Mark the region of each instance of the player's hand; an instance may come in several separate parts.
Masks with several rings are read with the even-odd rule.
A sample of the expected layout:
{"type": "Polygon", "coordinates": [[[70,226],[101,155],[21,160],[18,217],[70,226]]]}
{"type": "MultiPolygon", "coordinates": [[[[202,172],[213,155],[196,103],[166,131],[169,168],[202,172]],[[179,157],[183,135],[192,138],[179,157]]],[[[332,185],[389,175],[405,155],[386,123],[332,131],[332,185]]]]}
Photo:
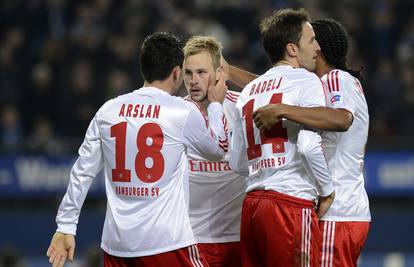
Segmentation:
{"type": "Polygon", "coordinates": [[[330,207],[333,202],[335,198],[335,191],[334,191],[329,195],[324,197],[320,196],[318,197],[318,201],[317,205],[315,209],[317,216],[320,218],[324,216],[330,207]]]}
{"type": "Polygon", "coordinates": [[[66,261],[66,259],[73,261],[74,254],[75,248],[75,242],[74,235],[59,233],[61,232],[56,232],[53,236],[49,247],[47,251],[47,256],[49,257],[49,261],[53,267],[62,267],[66,261]]]}
{"type": "Polygon", "coordinates": [[[228,63],[222,55],[221,57],[221,65],[223,72],[225,76],[225,79],[228,80],[230,72],[230,68],[228,63]]]}
{"type": "Polygon", "coordinates": [[[208,89],[208,100],[211,102],[218,102],[223,103],[224,100],[227,92],[228,87],[227,87],[224,73],[223,73],[221,69],[218,76],[217,75],[218,80],[213,80],[214,76],[210,76],[209,80],[208,89]]]}
{"type": "Polygon", "coordinates": [[[252,113],[253,119],[255,123],[257,128],[261,130],[269,130],[271,127],[282,119],[284,104],[277,103],[279,104],[269,104],[262,107],[252,113]]]}

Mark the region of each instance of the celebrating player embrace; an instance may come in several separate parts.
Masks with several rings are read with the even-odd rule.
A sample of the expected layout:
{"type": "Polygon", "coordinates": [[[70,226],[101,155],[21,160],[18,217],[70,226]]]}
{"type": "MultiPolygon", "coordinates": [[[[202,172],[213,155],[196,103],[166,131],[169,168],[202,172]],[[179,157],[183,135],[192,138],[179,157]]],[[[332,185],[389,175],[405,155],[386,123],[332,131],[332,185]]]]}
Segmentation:
{"type": "Polygon", "coordinates": [[[225,152],[220,141],[228,139],[224,129],[222,103],[225,96],[225,91],[217,91],[212,82],[209,88],[208,123],[194,104],[177,97],[172,96],[182,84],[182,72],[181,68],[183,60],[182,42],[172,34],[162,33],[154,33],[146,38],[141,48],[140,55],[141,73],[145,80],[144,86],[140,89],[113,99],[105,103],[96,114],[89,126],[84,141],[79,150],[79,156],[71,171],[69,186],[60,206],[56,219],[58,227],[47,252],[50,262],[55,266],[62,266],[67,258],[73,260],[75,245],[74,238],[76,231],[80,210],[93,179],[100,170],[104,167],[107,201],[107,209],[102,238],[101,246],[104,251],[104,266],[202,266],[206,261],[198,251],[190,223],[185,195],[184,183],[187,178],[187,150],[194,151],[209,160],[220,160],[225,152]]]}

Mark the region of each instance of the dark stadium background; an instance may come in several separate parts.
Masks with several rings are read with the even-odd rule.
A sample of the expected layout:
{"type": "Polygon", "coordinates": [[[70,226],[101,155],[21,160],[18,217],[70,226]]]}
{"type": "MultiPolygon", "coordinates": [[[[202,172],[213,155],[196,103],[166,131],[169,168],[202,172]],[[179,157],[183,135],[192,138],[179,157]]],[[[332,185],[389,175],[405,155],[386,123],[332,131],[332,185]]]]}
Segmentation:
{"type": "MultiPolygon", "coordinates": [[[[213,34],[223,43],[225,55],[229,62],[260,74],[270,66],[261,46],[258,30],[259,21],[275,9],[283,7],[305,7],[314,18],[331,17],[343,23],[353,37],[351,63],[356,70],[364,67],[365,80],[363,84],[370,111],[370,130],[366,161],[366,185],[370,198],[373,221],[370,235],[360,261],[360,267],[401,267],[414,266],[414,35],[414,1],[382,0],[375,1],[353,0],[278,1],[240,0],[128,0],[124,1],[108,0],[74,1],[66,0],[5,0],[0,3],[0,267],[33,267],[48,266],[45,254],[51,237],[55,230],[54,216],[66,187],[69,171],[88,124],[97,109],[109,98],[139,88],[142,84],[137,59],[138,48],[146,35],[156,30],[169,30],[185,38],[195,34],[213,34]]],[[[99,248],[100,238],[106,204],[101,176],[97,178],[82,211],[77,237],[76,262],[69,266],[100,266],[101,254],[99,248]]]]}

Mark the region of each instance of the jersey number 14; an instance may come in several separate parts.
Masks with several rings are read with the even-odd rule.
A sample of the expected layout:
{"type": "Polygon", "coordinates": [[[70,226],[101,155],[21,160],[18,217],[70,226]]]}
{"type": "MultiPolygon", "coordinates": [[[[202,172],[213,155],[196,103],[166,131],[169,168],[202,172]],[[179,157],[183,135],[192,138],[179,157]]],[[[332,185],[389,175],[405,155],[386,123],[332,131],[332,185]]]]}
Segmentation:
{"type": "MultiPolygon", "coordinates": [[[[285,152],[284,142],[288,141],[287,131],[285,127],[284,129],[281,121],[272,126],[270,130],[265,130],[260,132],[261,141],[260,145],[255,143],[254,132],[255,129],[253,125],[252,112],[253,114],[254,103],[255,99],[250,99],[243,107],[242,113],[245,118],[246,131],[246,135],[248,144],[247,150],[248,160],[252,160],[262,156],[261,146],[265,144],[272,144],[272,153],[281,153],[285,152]]],[[[273,94],[270,100],[270,104],[281,103],[283,93],[276,93],[278,94],[273,94]]]]}

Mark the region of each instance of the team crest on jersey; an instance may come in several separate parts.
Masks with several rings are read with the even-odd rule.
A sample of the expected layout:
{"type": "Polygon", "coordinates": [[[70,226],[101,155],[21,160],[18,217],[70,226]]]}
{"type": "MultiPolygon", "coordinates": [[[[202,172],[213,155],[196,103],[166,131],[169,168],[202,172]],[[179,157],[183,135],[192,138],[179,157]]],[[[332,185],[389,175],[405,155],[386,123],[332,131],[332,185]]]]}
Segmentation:
{"type": "Polygon", "coordinates": [[[330,101],[331,101],[331,104],[333,104],[340,101],[341,97],[341,95],[336,95],[332,96],[332,97],[330,101]]]}

